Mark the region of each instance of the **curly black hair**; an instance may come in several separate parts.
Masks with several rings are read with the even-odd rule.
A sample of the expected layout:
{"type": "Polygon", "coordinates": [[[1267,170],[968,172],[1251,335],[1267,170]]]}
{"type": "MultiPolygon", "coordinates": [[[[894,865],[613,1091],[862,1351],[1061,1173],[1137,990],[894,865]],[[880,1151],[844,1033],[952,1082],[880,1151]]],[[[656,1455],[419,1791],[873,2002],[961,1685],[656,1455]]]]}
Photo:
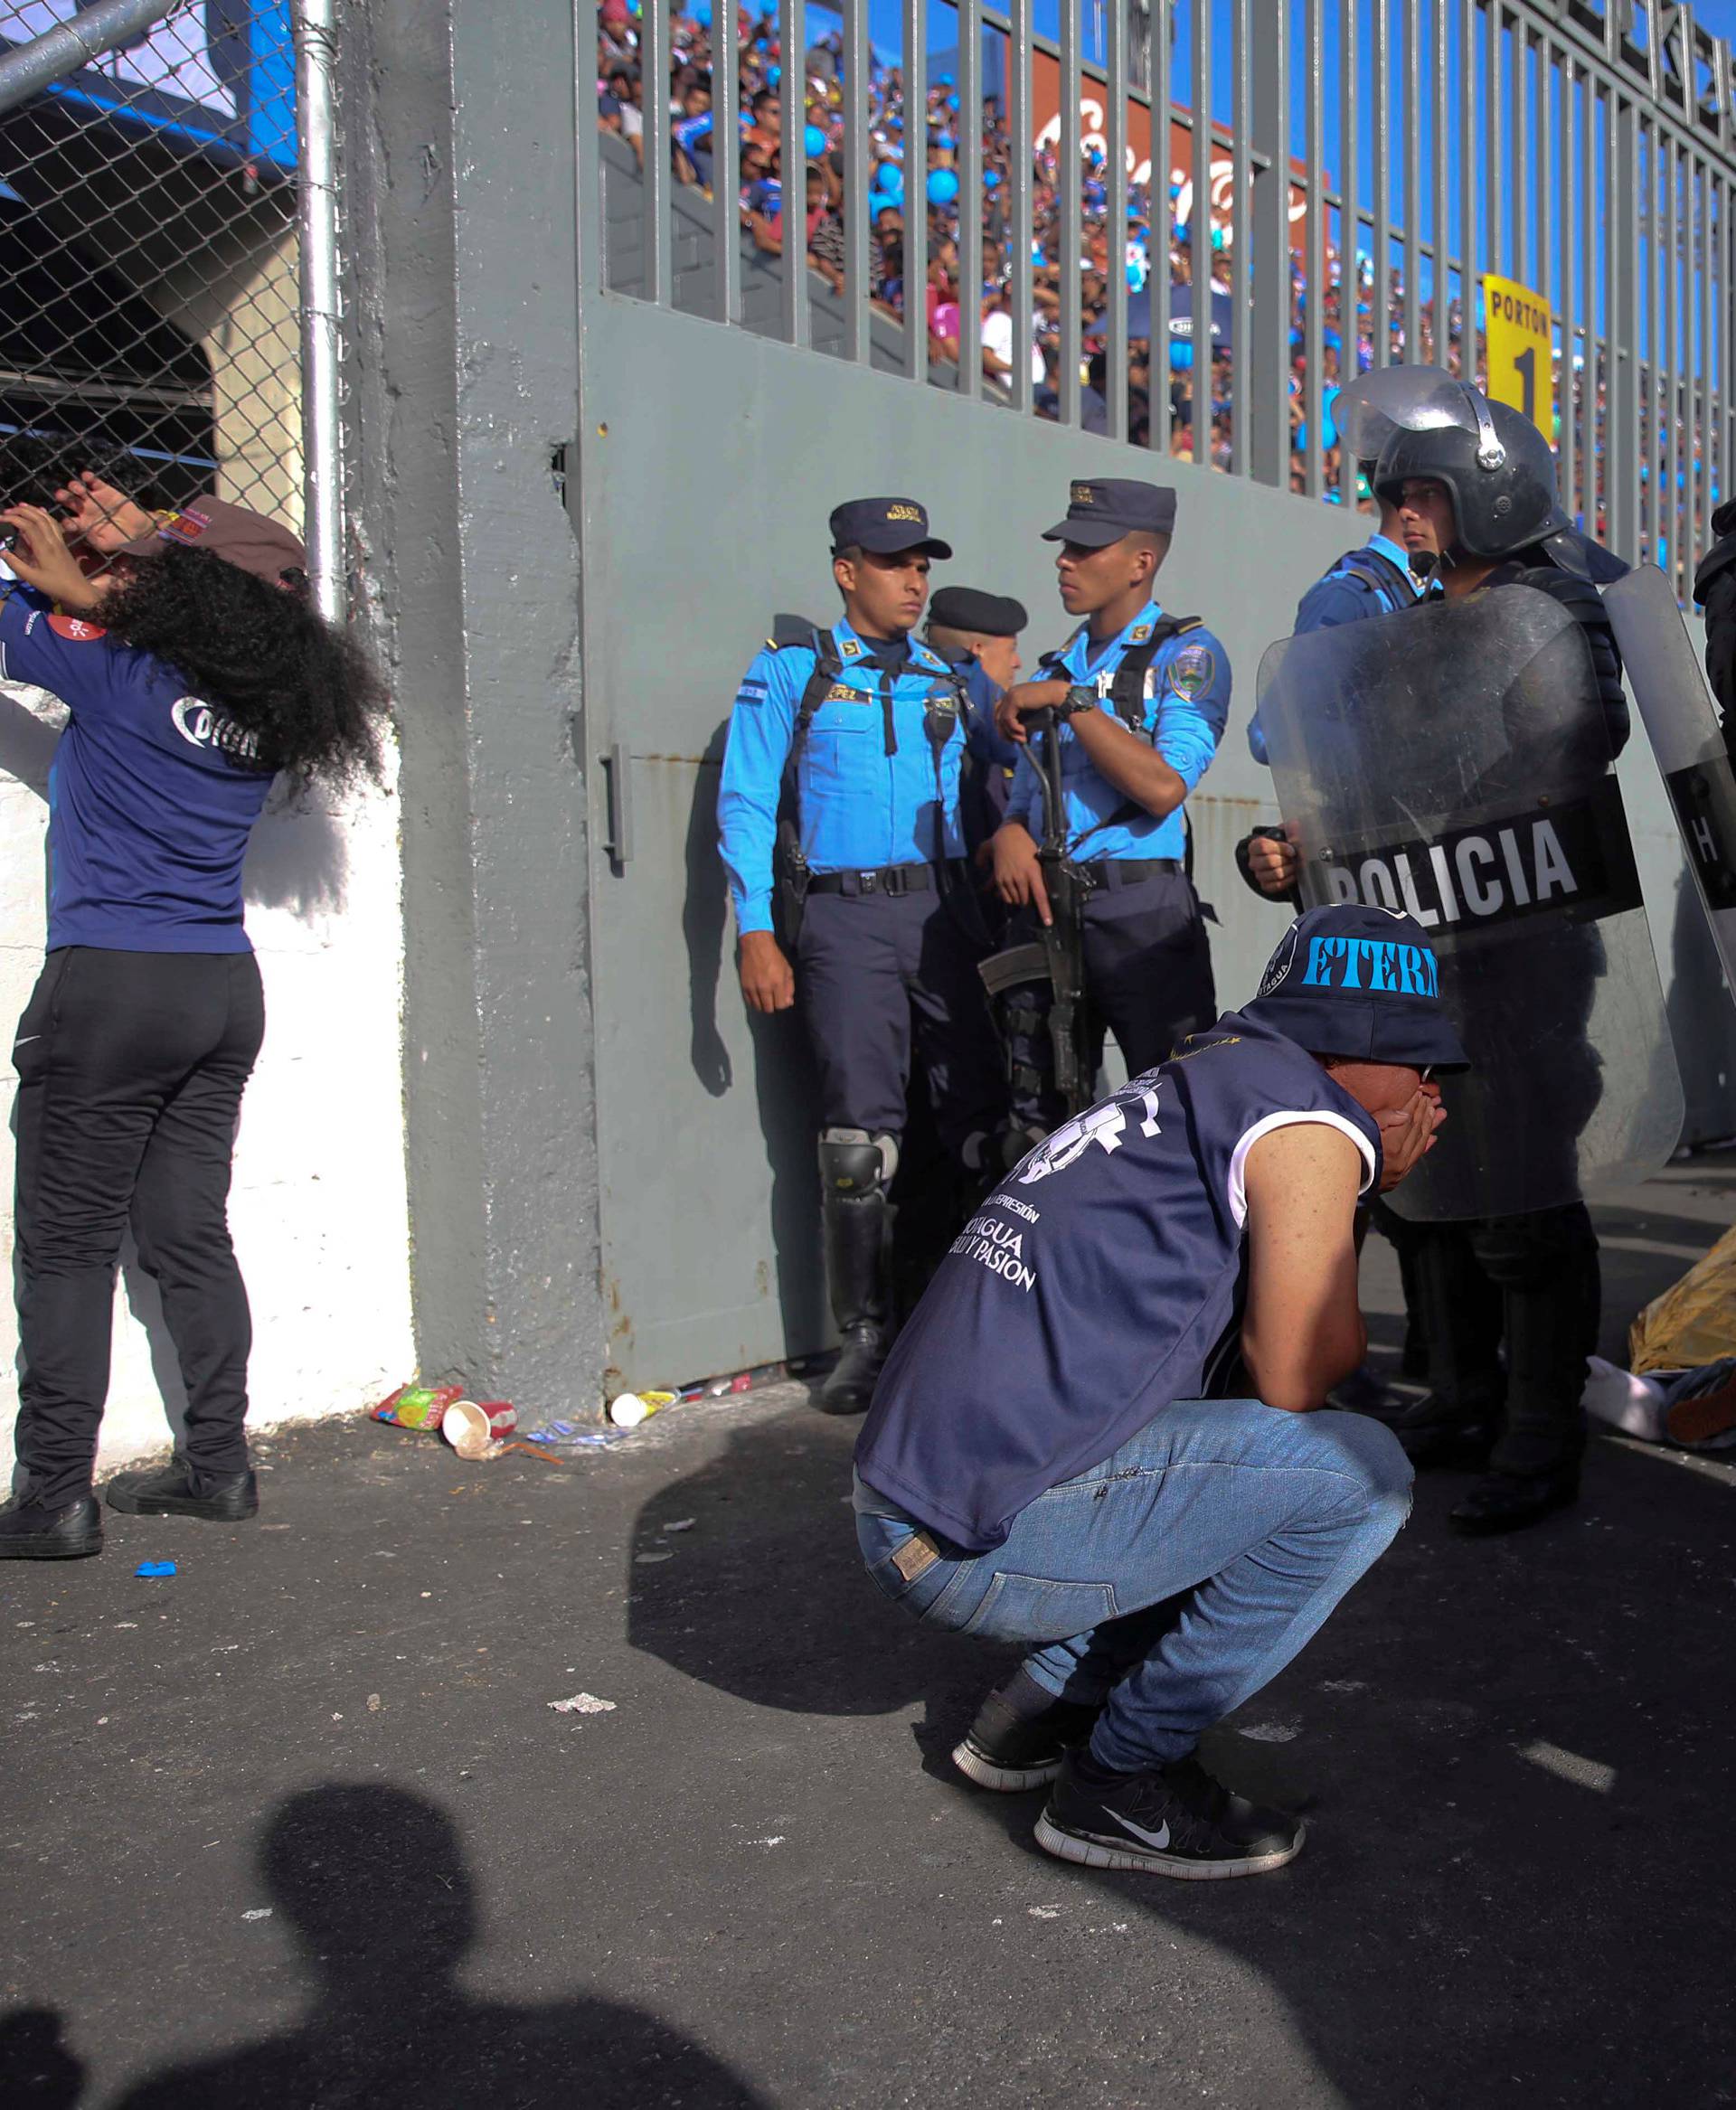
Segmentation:
{"type": "Polygon", "coordinates": [[[298,793],[318,786],[339,793],[381,777],[381,732],[389,709],[384,687],[357,643],[318,616],[300,592],[274,585],[207,551],[165,543],[161,555],[141,560],[109,590],[97,615],[112,637],[165,661],[184,677],[190,688],[240,729],[229,749],[238,762],[287,773],[298,793]]]}

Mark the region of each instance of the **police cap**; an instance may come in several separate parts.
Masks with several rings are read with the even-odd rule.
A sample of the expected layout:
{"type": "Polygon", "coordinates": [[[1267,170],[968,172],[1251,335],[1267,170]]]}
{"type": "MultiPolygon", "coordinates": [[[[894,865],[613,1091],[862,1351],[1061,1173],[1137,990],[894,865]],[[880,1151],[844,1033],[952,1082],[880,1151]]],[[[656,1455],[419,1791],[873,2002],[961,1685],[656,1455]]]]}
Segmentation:
{"type": "Polygon", "coordinates": [[[1440,999],[1437,959],[1422,927],[1410,916],[1355,903],[1335,903],[1309,909],[1291,928],[1269,962],[1257,997],[1241,1006],[1242,1015],[1276,1031],[1313,1053],[1396,1065],[1459,1071],[1470,1065],[1440,999]]]}
{"type": "Polygon", "coordinates": [[[1178,498],[1175,488],[1129,479],[1089,479],[1071,482],[1067,518],[1043,533],[1043,540],[1065,542],[1090,548],[1103,548],[1132,532],[1168,535],[1174,531],[1178,498]]]}
{"type": "Polygon", "coordinates": [[[873,497],[846,502],[832,512],[829,522],[834,556],[853,546],[875,554],[888,554],[913,550],[936,559],[948,560],[953,554],[950,545],[930,534],[927,509],[915,500],[899,497],[873,497]]]}
{"type": "Polygon", "coordinates": [[[969,635],[1005,637],[1014,636],[1024,630],[1029,619],[1025,608],[1014,598],[965,586],[947,586],[935,592],[929,606],[929,623],[969,635]]]}

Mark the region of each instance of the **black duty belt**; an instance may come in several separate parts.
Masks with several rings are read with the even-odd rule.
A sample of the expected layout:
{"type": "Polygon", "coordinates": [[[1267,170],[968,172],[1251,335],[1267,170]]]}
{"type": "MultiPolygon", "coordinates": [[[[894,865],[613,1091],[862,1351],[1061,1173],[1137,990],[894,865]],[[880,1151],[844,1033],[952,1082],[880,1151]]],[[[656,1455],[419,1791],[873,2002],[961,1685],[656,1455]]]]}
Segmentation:
{"type": "Polygon", "coordinates": [[[1157,875],[1181,875],[1184,871],[1184,862],[1173,857],[1144,860],[1122,860],[1104,859],[1084,864],[1080,868],[1096,888],[1112,890],[1130,887],[1157,875]]]}
{"type": "Polygon", "coordinates": [[[894,897],[935,890],[943,875],[948,881],[962,881],[967,871],[965,860],[949,860],[943,868],[926,862],[873,869],[816,874],[808,881],[808,893],[840,893],[847,896],[881,895],[894,897]]]}

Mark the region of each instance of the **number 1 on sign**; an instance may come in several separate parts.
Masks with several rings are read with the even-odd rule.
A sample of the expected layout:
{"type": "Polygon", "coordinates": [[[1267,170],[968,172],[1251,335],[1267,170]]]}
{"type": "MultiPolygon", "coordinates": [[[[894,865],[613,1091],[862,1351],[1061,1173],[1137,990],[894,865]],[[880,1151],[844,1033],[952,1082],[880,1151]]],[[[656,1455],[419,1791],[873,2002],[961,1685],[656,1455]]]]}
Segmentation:
{"type": "Polygon", "coordinates": [[[1528,421],[1536,423],[1536,346],[1531,345],[1514,357],[1513,363],[1521,379],[1523,389],[1522,412],[1528,421]]]}

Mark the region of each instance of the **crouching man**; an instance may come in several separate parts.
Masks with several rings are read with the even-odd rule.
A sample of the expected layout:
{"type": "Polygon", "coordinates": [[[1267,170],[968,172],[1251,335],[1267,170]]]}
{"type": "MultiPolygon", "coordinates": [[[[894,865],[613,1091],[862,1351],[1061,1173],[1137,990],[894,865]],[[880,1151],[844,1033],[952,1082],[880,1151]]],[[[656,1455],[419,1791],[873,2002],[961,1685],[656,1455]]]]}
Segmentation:
{"type": "Polygon", "coordinates": [[[1278,1869],[1301,1849],[1301,1822],[1229,1793],[1197,1763],[1197,1738],[1289,1663],[1395,1535],[1408,1512],[1410,1468],[1392,1432],[1370,1418],[1322,1409],[1328,1390],[1363,1360],[1354,1223],[1359,1203],[1396,1186],[1429,1149],[1442,1118],[1435,1071],[1466,1067],[1462,1048],[1439,1002],[1435,958],[1418,923],[1381,909],[1340,904],[1310,910],[1284,937],[1252,1002],[1046,1139],[995,1189],[955,1242],[889,1360],[855,1452],[858,1541],[877,1587],[932,1626],[1032,1645],[1013,1680],[988,1697],[954,1760],[979,1785],[1011,1791],[1055,1783],[1035,1838],[1052,1855],[1092,1866],[1209,1879],[1278,1869]]]}

